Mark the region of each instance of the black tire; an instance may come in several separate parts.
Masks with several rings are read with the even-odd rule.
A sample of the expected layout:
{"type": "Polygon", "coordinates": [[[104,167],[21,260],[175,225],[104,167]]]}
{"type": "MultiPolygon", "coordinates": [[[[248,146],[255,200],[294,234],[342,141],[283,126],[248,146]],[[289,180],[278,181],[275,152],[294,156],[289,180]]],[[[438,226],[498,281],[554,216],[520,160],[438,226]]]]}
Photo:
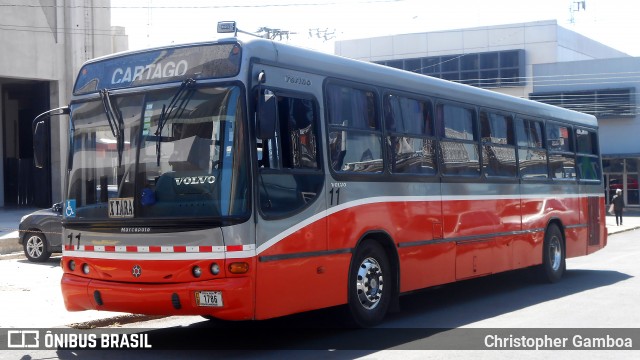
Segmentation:
{"type": "Polygon", "coordinates": [[[367,241],[358,247],[352,259],[349,275],[348,294],[348,307],[353,326],[362,328],[374,326],[382,321],[388,311],[394,291],[394,279],[388,257],[384,250],[377,242],[367,241]]]}
{"type": "Polygon", "coordinates": [[[43,262],[47,260],[51,255],[48,244],[46,238],[43,233],[37,232],[30,232],[25,235],[23,245],[24,253],[28,260],[34,262],[43,262]]]}
{"type": "Polygon", "coordinates": [[[556,224],[551,224],[546,231],[544,240],[542,264],[538,268],[538,277],[542,282],[555,283],[561,279],[566,269],[566,258],[565,247],[562,233],[556,224]]]}

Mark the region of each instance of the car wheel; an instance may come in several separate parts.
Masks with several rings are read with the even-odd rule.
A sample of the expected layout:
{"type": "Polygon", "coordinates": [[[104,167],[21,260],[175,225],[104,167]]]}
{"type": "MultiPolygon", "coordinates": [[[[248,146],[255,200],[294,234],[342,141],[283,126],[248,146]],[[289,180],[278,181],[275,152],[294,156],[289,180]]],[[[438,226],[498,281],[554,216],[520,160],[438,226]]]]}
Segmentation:
{"type": "Polygon", "coordinates": [[[29,261],[38,262],[42,262],[47,260],[52,254],[48,251],[48,245],[44,234],[35,232],[31,232],[26,234],[25,240],[23,244],[24,252],[26,256],[29,261]]]}
{"type": "Polygon", "coordinates": [[[387,255],[382,247],[374,241],[367,241],[357,249],[351,264],[348,291],[348,302],[352,323],[357,327],[368,327],[376,325],[382,321],[388,310],[393,292],[392,270],[387,255]]]}

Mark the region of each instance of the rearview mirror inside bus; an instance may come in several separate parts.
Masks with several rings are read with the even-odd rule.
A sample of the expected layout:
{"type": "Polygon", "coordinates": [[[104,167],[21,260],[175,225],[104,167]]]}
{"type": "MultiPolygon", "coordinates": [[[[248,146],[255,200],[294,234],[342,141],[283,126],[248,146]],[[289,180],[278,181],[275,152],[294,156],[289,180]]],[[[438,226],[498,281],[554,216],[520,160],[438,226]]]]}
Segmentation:
{"type": "Polygon", "coordinates": [[[260,88],[259,92],[257,108],[256,129],[256,137],[263,140],[274,137],[275,127],[277,116],[277,99],[274,93],[268,89],[260,88]]]}

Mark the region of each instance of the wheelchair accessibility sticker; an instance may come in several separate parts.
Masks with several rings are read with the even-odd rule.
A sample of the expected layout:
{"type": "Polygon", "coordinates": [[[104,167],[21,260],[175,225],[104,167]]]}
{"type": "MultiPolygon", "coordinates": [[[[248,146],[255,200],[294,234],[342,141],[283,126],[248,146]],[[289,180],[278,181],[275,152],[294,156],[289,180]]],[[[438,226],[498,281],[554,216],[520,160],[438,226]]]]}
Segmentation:
{"type": "Polygon", "coordinates": [[[66,202],[64,212],[65,216],[69,218],[72,218],[76,216],[76,200],[74,199],[69,199],[71,200],[66,200],[66,202]]]}

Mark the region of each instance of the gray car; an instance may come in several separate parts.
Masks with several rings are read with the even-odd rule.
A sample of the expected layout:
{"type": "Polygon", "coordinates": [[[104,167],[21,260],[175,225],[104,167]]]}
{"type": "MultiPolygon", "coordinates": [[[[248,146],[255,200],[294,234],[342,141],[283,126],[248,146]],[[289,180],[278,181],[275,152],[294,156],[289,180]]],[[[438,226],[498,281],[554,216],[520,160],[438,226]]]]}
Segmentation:
{"type": "Polygon", "coordinates": [[[62,203],[56,203],[49,209],[38,210],[22,217],[19,226],[19,243],[23,246],[24,252],[29,261],[40,262],[47,260],[53,252],[62,252],[62,241],[61,237],[62,229],[61,225],[62,217],[62,203]]]}

